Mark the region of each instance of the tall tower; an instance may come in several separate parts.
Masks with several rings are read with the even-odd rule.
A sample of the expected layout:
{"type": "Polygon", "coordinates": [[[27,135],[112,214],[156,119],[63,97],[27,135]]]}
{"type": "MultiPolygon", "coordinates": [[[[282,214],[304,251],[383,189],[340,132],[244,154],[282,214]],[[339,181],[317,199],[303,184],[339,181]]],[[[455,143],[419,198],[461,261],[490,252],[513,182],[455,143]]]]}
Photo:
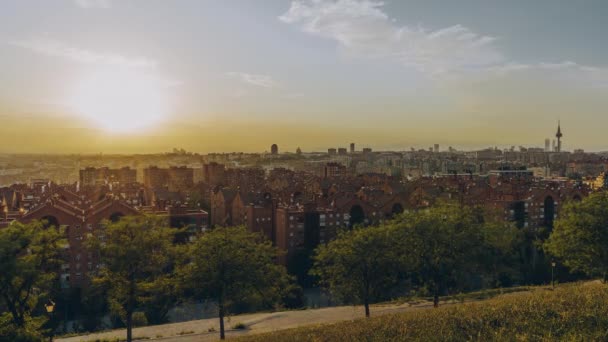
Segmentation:
{"type": "Polygon", "coordinates": [[[555,136],[557,139],[557,145],[556,152],[561,152],[561,138],[563,135],[561,132],[560,121],[558,121],[558,125],[557,132],[555,136]]]}

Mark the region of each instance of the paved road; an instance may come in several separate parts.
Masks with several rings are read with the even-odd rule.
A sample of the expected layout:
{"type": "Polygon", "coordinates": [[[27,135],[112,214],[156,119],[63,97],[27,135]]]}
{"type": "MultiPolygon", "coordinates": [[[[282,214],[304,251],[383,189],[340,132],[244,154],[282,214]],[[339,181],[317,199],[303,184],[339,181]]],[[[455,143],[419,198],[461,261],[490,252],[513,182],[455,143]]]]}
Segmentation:
{"type": "MultiPolygon", "coordinates": [[[[292,328],[307,325],[338,322],[360,318],[364,317],[364,309],[360,306],[344,306],[328,308],[251,314],[233,316],[226,321],[227,337],[233,337],[245,334],[254,334],[292,328]],[[248,327],[244,330],[235,330],[230,328],[238,323],[243,323],[248,327]]],[[[136,338],[145,337],[149,340],[167,342],[215,341],[219,339],[219,320],[215,318],[154,326],[135,328],[132,335],[136,338]],[[209,333],[210,329],[216,330],[209,333]]],[[[431,307],[431,303],[426,302],[415,305],[406,304],[396,305],[377,305],[371,307],[371,316],[420,309],[431,307]]],[[[126,337],[126,331],[124,329],[106,332],[60,339],[55,340],[65,342],[91,341],[126,337]]]]}

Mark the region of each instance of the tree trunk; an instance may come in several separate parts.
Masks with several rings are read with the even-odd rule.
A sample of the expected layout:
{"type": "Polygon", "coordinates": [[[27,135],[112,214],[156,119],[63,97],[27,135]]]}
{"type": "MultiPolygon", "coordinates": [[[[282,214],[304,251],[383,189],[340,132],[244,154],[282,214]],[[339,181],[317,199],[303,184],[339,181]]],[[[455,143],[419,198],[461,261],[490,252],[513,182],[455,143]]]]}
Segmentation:
{"type": "Polygon", "coordinates": [[[220,329],[220,339],[223,340],[225,339],[225,335],[224,318],[224,309],[223,304],[220,303],[219,306],[219,311],[220,329]]]}
{"type": "Polygon", "coordinates": [[[129,298],[127,304],[126,316],[127,334],[127,342],[132,342],[132,316],[135,309],[136,292],[135,289],[136,284],[135,283],[135,277],[133,272],[130,277],[129,288],[129,298]]]}
{"type": "Polygon", "coordinates": [[[439,307],[439,296],[438,292],[435,292],[433,300],[433,304],[435,308],[439,307]]]}
{"type": "Polygon", "coordinates": [[[127,342],[132,342],[132,313],[133,312],[129,311],[126,313],[126,317],[127,335],[127,342]]]}
{"type": "MultiPolygon", "coordinates": [[[[370,293],[370,283],[368,279],[370,278],[366,277],[365,280],[364,299],[364,303],[366,319],[370,317],[369,303],[370,293]]],[[[365,267],[366,273],[367,275],[367,267],[365,267]]]]}

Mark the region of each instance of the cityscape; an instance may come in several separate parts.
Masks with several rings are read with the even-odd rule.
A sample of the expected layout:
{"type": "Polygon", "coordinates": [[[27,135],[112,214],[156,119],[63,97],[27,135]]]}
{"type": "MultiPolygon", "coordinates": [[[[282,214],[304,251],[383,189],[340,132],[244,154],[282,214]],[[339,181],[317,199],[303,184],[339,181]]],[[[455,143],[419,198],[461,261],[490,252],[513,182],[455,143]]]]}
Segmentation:
{"type": "Polygon", "coordinates": [[[599,1],[578,4],[546,1],[448,4],[436,1],[306,0],[256,2],[210,1],[29,0],[0,3],[0,298],[0,341],[210,341],[229,339],[237,341],[605,341],[608,328],[608,148],[605,139],[608,49],[594,41],[605,37],[607,6],[599,1]]]}

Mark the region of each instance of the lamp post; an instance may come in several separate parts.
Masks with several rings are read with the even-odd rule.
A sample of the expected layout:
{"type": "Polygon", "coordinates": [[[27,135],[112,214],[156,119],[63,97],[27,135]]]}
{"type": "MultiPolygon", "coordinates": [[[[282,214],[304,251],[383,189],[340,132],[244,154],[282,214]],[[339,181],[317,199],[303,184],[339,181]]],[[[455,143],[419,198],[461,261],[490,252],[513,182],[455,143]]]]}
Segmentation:
{"type": "MultiPolygon", "coordinates": [[[[48,303],[44,305],[47,313],[49,314],[49,318],[52,319],[52,316],[55,309],[55,303],[51,300],[50,299],[48,303]]],[[[49,340],[51,342],[53,341],[54,334],[54,330],[52,326],[51,328],[49,340]]]]}
{"type": "Polygon", "coordinates": [[[554,262],[553,260],[551,263],[552,268],[551,269],[551,278],[552,288],[556,287],[555,286],[554,277],[554,271],[556,264],[555,260],[554,262]]]}

